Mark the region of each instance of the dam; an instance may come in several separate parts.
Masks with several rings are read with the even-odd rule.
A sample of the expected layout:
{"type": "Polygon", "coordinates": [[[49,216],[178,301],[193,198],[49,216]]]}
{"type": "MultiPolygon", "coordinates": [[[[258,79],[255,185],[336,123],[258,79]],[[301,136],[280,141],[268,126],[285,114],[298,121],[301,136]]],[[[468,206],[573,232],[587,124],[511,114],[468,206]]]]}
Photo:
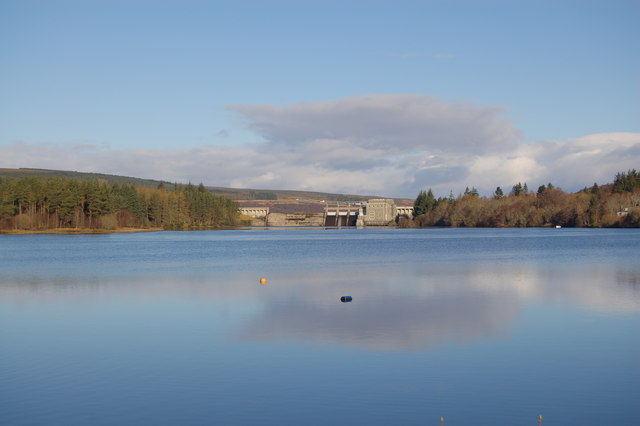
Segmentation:
{"type": "Polygon", "coordinates": [[[240,214],[252,218],[252,226],[283,227],[318,226],[343,227],[354,226],[386,226],[394,224],[401,217],[411,217],[413,213],[413,206],[405,205],[398,206],[393,199],[376,198],[358,202],[292,202],[283,201],[279,202],[273,201],[241,201],[240,214]]]}

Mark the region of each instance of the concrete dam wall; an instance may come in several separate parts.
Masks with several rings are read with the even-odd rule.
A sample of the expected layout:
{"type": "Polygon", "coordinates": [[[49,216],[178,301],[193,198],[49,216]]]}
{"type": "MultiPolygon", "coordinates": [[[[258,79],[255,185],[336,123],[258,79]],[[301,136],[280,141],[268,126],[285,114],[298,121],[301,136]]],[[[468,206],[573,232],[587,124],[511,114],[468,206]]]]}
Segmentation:
{"type": "Polygon", "coordinates": [[[304,203],[268,201],[252,201],[241,204],[240,210],[242,214],[252,217],[252,226],[285,227],[358,226],[384,226],[394,223],[398,216],[411,216],[413,208],[409,206],[397,207],[392,199],[371,199],[366,202],[348,203],[342,203],[310,202],[304,203]]]}
{"type": "Polygon", "coordinates": [[[320,213],[279,213],[275,212],[268,215],[266,221],[266,226],[275,227],[302,226],[327,226],[325,223],[325,217],[324,212],[320,213]]]}

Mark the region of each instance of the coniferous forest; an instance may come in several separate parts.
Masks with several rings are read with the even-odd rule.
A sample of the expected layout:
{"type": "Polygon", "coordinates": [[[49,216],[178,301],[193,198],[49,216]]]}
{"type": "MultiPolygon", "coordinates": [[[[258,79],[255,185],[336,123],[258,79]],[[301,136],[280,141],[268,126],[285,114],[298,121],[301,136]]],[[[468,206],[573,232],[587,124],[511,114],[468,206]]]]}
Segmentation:
{"type": "Polygon", "coordinates": [[[161,186],[155,189],[128,184],[110,183],[100,180],[81,180],[62,178],[23,177],[19,178],[0,178],[0,230],[43,231],[57,229],[83,229],[112,231],[118,229],[195,229],[237,225],[238,204],[232,200],[207,192],[203,185],[175,185],[171,191],[161,186]]]}
{"type": "Polygon", "coordinates": [[[516,183],[509,192],[497,187],[492,197],[480,197],[476,188],[468,189],[456,198],[452,194],[448,197],[435,198],[431,190],[421,191],[414,203],[414,219],[400,219],[400,226],[411,227],[447,226],[460,227],[538,227],[551,226],[574,227],[640,227],[640,174],[635,169],[616,174],[613,184],[601,186],[595,184],[576,193],[567,193],[551,184],[541,185],[535,190],[530,190],[526,183],[516,183]]]}

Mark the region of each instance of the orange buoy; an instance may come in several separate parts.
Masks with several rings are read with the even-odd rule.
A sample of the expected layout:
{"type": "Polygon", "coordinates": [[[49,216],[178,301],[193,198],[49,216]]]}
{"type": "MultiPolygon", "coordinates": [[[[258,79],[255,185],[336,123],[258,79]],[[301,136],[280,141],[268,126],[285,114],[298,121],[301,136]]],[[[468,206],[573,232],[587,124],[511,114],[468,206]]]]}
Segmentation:
{"type": "Polygon", "coordinates": [[[268,280],[264,277],[260,278],[260,281],[259,281],[261,285],[266,285],[267,281],[268,280]]]}

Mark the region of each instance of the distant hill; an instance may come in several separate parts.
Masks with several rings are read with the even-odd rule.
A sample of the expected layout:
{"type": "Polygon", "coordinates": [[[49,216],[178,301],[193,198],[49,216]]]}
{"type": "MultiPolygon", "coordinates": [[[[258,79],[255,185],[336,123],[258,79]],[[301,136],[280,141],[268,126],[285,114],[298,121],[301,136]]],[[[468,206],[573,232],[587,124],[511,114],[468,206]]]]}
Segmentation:
{"type": "MultiPolygon", "coordinates": [[[[234,188],[214,187],[204,187],[210,192],[234,200],[242,201],[259,200],[304,201],[330,201],[353,202],[366,200],[372,198],[381,198],[380,196],[372,195],[341,194],[306,191],[234,188]]],[[[175,183],[158,180],[97,173],[40,169],[28,169],[24,168],[14,169],[0,168],[0,177],[12,177],[16,178],[29,176],[48,177],[55,177],[85,180],[103,180],[110,183],[131,184],[139,186],[156,188],[161,185],[168,189],[173,189],[175,183]]],[[[180,185],[185,183],[177,183],[180,185]]]]}
{"type": "Polygon", "coordinates": [[[38,177],[65,178],[83,180],[103,180],[110,183],[129,184],[133,184],[139,186],[156,188],[161,183],[167,187],[172,188],[173,184],[163,181],[130,177],[97,173],[70,171],[65,171],[42,169],[30,169],[24,168],[16,169],[0,168],[0,177],[12,177],[17,178],[33,176],[38,177]]]}
{"type": "Polygon", "coordinates": [[[306,191],[284,190],[270,190],[212,187],[205,187],[212,193],[240,201],[260,200],[309,201],[363,201],[372,198],[379,198],[378,196],[370,195],[340,194],[306,191]]]}

